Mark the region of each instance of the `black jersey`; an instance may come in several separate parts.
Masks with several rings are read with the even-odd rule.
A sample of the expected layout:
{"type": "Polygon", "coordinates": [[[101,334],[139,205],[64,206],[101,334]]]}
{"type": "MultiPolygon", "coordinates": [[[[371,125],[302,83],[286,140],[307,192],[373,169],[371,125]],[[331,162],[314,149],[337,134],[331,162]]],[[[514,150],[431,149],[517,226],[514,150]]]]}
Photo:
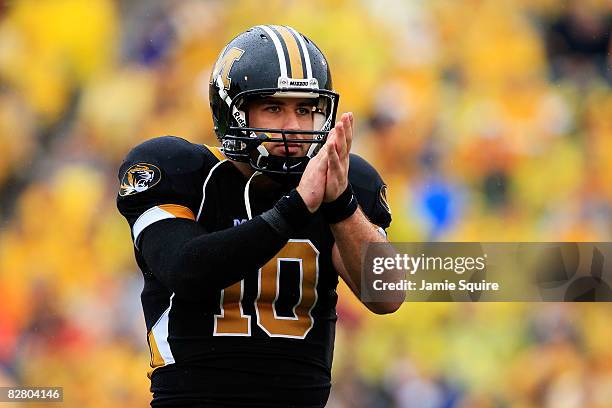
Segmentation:
{"type": "MultiPolygon", "coordinates": [[[[130,224],[137,262],[144,275],[144,287],[141,298],[145,316],[151,357],[151,390],[154,395],[152,406],[324,406],[329,394],[335,329],[338,274],[332,264],[333,235],[321,216],[317,214],[303,230],[296,232],[281,250],[262,267],[247,271],[243,280],[221,290],[204,292],[198,300],[182,298],[163,285],[156,277],[155,265],[148,265],[139,250],[140,240],[146,228],[161,220],[177,218],[190,220],[203,226],[208,233],[235,227],[270,209],[284,193],[281,189],[270,189],[265,176],[256,175],[248,179],[216,148],[193,144],[181,138],[167,136],[145,142],[130,152],[120,169],[121,188],[117,200],[118,208],[130,224]]],[[[370,220],[384,229],[389,226],[390,216],[384,197],[384,183],[374,169],[362,158],[351,154],[349,178],[360,206],[370,220]]]]}

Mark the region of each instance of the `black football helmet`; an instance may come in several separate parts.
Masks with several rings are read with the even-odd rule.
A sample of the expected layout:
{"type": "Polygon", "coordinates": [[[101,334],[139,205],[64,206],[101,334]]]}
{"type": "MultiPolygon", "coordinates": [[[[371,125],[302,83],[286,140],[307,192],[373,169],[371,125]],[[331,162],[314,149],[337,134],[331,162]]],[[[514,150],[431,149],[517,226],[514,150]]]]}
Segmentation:
{"type": "Polygon", "coordinates": [[[339,95],[332,90],[332,79],[326,59],[318,47],[306,37],[289,26],[260,25],[249,29],[236,37],[222,50],[211,75],[209,93],[215,131],[226,157],[238,161],[250,163],[252,168],[267,174],[301,174],[309,161],[325,143],[327,136],[335,121],[339,95]],[[255,98],[267,97],[309,98],[313,100],[312,109],[314,128],[310,130],[293,130],[249,127],[247,104],[255,98]],[[306,156],[296,157],[270,155],[263,142],[283,142],[288,153],[287,138],[291,134],[313,135],[304,139],[290,139],[291,143],[310,143],[306,156]]]}

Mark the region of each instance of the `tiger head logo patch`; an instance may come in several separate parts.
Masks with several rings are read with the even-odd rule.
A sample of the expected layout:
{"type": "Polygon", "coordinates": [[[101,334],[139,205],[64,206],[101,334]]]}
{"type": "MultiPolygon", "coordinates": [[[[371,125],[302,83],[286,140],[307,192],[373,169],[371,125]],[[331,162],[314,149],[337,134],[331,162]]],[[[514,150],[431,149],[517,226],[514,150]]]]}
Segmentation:
{"type": "Polygon", "coordinates": [[[129,168],[124,175],[121,181],[119,196],[127,196],[145,191],[154,186],[161,180],[161,173],[158,167],[154,165],[146,163],[137,163],[129,168]]]}

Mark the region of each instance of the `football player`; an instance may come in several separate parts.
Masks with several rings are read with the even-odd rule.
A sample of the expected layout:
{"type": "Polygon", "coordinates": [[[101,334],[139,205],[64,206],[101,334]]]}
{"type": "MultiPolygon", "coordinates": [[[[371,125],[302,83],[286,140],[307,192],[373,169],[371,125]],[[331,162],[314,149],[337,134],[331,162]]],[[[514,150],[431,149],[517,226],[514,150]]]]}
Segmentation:
{"type": "MultiPolygon", "coordinates": [[[[152,407],[199,406],[324,407],[329,395],[335,329],[338,275],[358,297],[361,289],[361,249],[364,242],[386,242],[385,230],[392,220],[384,198],[385,184],[376,171],[363,159],[350,153],[354,121],[351,113],[343,114],[337,123],[335,118],[339,95],[333,91],[330,71],[324,55],[312,41],[288,26],[255,26],[234,38],[221,52],[210,79],[210,103],[220,148],[194,144],[178,137],[166,136],[144,142],[129,153],[119,171],[121,185],[117,200],[118,208],[130,224],[137,262],[145,278],[142,299],[151,357],[152,407]]],[[[399,308],[401,299],[384,303],[363,303],[375,313],[391,313],[399,308]]]]}

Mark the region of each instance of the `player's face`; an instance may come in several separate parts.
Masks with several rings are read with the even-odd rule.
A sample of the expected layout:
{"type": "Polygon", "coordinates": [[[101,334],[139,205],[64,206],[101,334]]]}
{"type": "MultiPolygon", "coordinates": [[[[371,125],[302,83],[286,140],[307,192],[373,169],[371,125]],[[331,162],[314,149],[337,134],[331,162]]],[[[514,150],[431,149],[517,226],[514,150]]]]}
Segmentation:
{"type": "MultiPolygon", "coordinates": [[[[313,130],[313,100],[304,98],[280,98],[271,97],[255,101],[249,104],[249,127],[295,130],[313,130]]],[[[307,151],[310,146],[310,143],[288,143],[288,153],[285,149],[284,143],[265,143],[264,145],[271,155],[282,156],[286,155],[299,157],[306,155],[307,151]]],[[[313,135],[291,134],[286,135],[287,140],[296,139],[311,139],[313,135]]],[[[281,138],[282,134],[270,134],[274,138],[281,138]]]]}

